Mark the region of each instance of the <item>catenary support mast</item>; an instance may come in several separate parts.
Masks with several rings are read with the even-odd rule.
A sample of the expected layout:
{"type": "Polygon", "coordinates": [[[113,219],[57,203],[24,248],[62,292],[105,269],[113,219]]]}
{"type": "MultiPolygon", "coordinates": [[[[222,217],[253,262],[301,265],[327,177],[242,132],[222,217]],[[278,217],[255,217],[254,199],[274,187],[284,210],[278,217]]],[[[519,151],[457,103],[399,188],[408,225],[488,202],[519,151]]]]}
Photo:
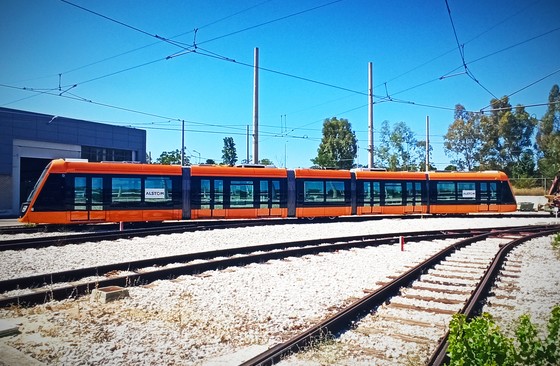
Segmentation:
{"type": "Polygon", "coordinates": [[[429,138],[429,116],[426,116],[426,144],[425,148],[426,148],[425,166],[425,170],[427,173],[430,169],[429,152],[429,143],[430,145],[429,138]]]}
{"type": "Polygon", "coordinates": [[[259,115],[258,107],[259,103],[258,102],[258,73],[259,65],[258,67],[259,57],[259,49],[255,47],[254,52],[254,94],[253,117],[253,163],[257,165],[259,161],[258,150],[259,146],[258,145],[258,113],[259,115]]]}
{"type": "Polygon", "coordinates": [[[369,81],[368,94],[368,167],[373,169],[374,165],[374,134],[373,105],[373,66],[372,62],[368,62],[368,77],[369,81]]]}

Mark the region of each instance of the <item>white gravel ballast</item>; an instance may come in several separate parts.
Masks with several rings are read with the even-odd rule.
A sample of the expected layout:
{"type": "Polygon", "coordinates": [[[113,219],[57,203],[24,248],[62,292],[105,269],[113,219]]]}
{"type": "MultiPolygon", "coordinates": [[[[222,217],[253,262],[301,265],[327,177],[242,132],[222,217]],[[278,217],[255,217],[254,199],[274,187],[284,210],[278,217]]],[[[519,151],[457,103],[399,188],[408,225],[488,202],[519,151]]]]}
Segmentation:
{"type": "MultiPolygon", "coordinates": [[[[401,272],[440,250],[452,241],[406,243],[404,253],[397,244],[291,258],[208,272],[129,288],[130,297],[105,304],[94,301],[89,297],[49,303],[31,308],[0,309],[0,319],[19,325],[20,334],[0,339],[1,351],[9,347],[46,364],[67,365],[81,364],[98,365],[226,365],[237,364],[292,336],[344,307],[377,287],[376,283],[401,272]]],[[[365,222],[267,226],[208,231],[45,248],[36,250],[8,251],[0,253],[0,277],[4,279],[118,262],[233,247],[328,237],[410,231],[507,226],[558,222],[553,218],[470,218],[375,220],[365,222]]]]}

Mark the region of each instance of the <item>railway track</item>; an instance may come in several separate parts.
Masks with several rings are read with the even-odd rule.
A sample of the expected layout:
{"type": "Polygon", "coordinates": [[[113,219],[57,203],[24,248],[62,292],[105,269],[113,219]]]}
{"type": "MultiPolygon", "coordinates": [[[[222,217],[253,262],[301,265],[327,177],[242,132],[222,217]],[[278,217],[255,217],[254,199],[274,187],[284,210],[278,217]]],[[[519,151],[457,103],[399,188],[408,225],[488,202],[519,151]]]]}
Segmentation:
{"type": "MultiPolygon", "coordinates": [[[[310,223],[308,219],[286,219],[268,218],[266,219],[236,220],[217,220],[156,223],[127,223],[124,230],[120,231],[119,224],[100,224],[68,226],[64,225],[46,225],[6,227],[0,228],[0,235],[6,236],[19,235],[45,234],[39,237],[21,237],[13,239],[0,240],[0,251],[11,250],[33,249],[70,244],[127,238],[205,230],[268,225],[301,224],[310,223]]],[[[331,218],[317,218],[311,221],[315,223],[332,222],[356,222],[387,219],[400,219],[437,218],[441,216],[421,215],[371,215],[369,216],[354,216],[331,218]]],[[[477,214],[473,217],[506,218],[512,217],[535,218],[549,218],[547,213],[524,213],[522,214],[477,214]]],[[[457,217],[469,217],[464,215],[457,215],[457,217]]]]}
{"type": "Polygon", "coordinates": [[[457,238],[490,233],[493,229],[463,230],[444,231],[410,232],[311,240],[243,247],[157,258],[92,267],[11,279],[0,281],[0,306],[40,304],[50,300],[61,300],[90,293],[93,288],[116,286],[127,286],[144,284],[157,280],[174,278],[178,276],[198,273],[233,266],[240,266],[293,256],[299,256],[393,243],[398,243],[401,236],[407,241],[415,241],[457,238]]]}
{"type": "MultiPolygon", "coordinates": [[[[407,245],[401,254],[398,245],[385,245],[360,249],[342,250],[336,252],[275,260],[249,265],[245,267],[206,272],[129,289],[131,298],[109,304],[99,304],[87,297],[69,301],[53,302],[28,309],[19,306],[2,309],[7,318],[22,317],[21,334],[10,340],[22,351],[40,360],[45,360],[36,352],[37,346],[30,340],[43,333],[36,324],[44,324],[60,342],[61,346],[49,350],[62,363],[83,363],[103,359],[118,359],[120,363],[144,362],[134,355],[137,348],[165,350],[149,354],[150,363],[168,363],[187,357],[192,364],[197,360],[237,360],[236,365],[268,347],[283,342],[358,298],[371,288],[376,289],[375,281],[387,281],[386,275],[404,271],[422,261],[450,244],[455,244],[458,239],[430,241],[424,239],[416,244],[407,245]],[[196,339],[196,343],[184,343],[184,335],[196,339]],[[113,352],[114,347],[123,347],[120,352],[113,352]],[[100,330],[106,336],[98,340],[100,330]],[[89,353],[92,348],[100,350],[93,354],[89,353]]],[[[526,245],[518,249],[527,254],[531,247],[526,245]]],[[[206,233],[204,237],[210,240],[215,233],[206,233]]],[[[129,242],[123,241],[123,247],[132,247],[129,242]]],[[[274,232],[283,232],[283,228],[275,228],[274,232]]],[[[538,243],[550,243],[542,238],[538,243]]],[[[234,240],[241,246],[245,241],[234,240]]],[[[57,265],[59,271],[65,267],[57,265]]]]}
{"type": "Polygon", "coordinates": [[[37,237],[20,238],[5,240],[0,240],[0,251],[12,250],[35,249],[53,246],[58,246],[70,244],[78,244],[86,242],[97,242],[105,240],[109,240],[126,239],[136,237],[142,237],[154,235],[160,235],[207,230],[278,224],[282,223],[287,224],[293,224],[295,220],[265,219],[267,220],[231,220],[197,221],[173,223],[168,223],[160,225],[151,224],[139,225],[130,225],[130,228],[120,231],[118,225],[107,224],[99,225],[88,225],[81,228],[81,230],[86,230],[91,229],[91,232],[66,234],[59,232],[55,235],[48,235],[48,233],[55,233],[55,231],[40,231],[45,233],[45,236],[37,237]]]}
{"type": "Polygon", "coordinates": [[[351,363],[363,361],[383,365],[393,364],[398,359],[402,362],[411,352],[424,360],[413,360],[424,364],[427,359],[429,365],[441,365],[446,361],[447,337],[446,329],[452,315],[459,312],[470,317],[478,313],[509,251],[518,244],[538,236],[548,235],[560,231],[560,226],[534,226],[484,232],[461,241],[441,251],[419,265],[396,277],[375,291],[334,315],[286,341],[247,361],[242,365],[272,365],[284,359],[290,364],[290,356],[301,351],[308,350],[307,357],[319,357],[322,352],[329,353],[338,352],[337,362],[346,360],[351,363]],[[387,339],[392,340],[392,346],[387,346],[387,339]]]}

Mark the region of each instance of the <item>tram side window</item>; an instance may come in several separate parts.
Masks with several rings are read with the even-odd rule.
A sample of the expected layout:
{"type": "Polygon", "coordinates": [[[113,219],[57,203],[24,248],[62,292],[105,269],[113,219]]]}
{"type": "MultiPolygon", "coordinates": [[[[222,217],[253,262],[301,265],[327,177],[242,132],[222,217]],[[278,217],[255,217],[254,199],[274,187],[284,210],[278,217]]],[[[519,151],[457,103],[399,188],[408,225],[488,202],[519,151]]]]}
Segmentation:
{"type": "Polygon", "coordinates": [[[271,208],[280,208],[281,206],[281,200],[280,181],[278,180],[273,180],[271,186],[272,191],[270,196],[271,198],[271,208]]]}
{"type": "Polygon", "coordinates": [[[500,202],[503,204],[515,204],[515,199],[513,193],[509,184],[507,181],[502,181],[501,184],[501,197],[500,202]]]}
{"type": "Polygon", "coordinates": [[[201,179],[200,182],[200,188],[199,197],[200,208],[203,209],[210,209],[211,198],[210,181],[209,179],[201,179]]]}
{"type": "Polygon", "coordinates": [[[145,179],[144,198],[146,205],[171,205],[173,197],[172,181],[170,177],[148,177],[145,179]]]}
{"type": "Polygon", "coordinates": [[[80,211],[86,210],[87,199],[86,194],[86,177],[74,177],[74,191],[73,210],[80,211]]]}
{"type": "Polygon", "coordinates": [[[326,181],[326,202],[334,202],[338,203],[341,202],[345,202],[345,189],[344,182],[340,181],[326,181]]]}
{"type": "Polygon", "coordinates": [[[254,186],[253,181],[231,181],[230,188],[230,207],[235,208],[250,208],[254,207],[253,198],[254,200],[254,186]]]}
{"type": "Polygon", "coordinates": [[[222,180],[214,180],[214,209],[223,209],[224,207],[224,181],[222,180]]]}
{"type": "Polygon", "coordinates": [[[455,182],[437,182],[437,200],[440,201],[455,201],[456,197],[455,182]]]}
{"type": "Polygon", "coordinates": [[[399,206],[403,204],[403,190],[402,183],[398,182],[385,182],[385,205],[397,205],[399,206]]]}
{"type": "Polygon", "coordinates": [[[281,203],[280,185],[280,181],[276,180],[269,181],[267,180],[260,180],[260,198],[259,200],[260,204],[260,208],[279,208],[281,203]]]}
{"type": "Polygon", "coordinates": [[[470,201],[475,201],[476,199],[476,183],[474,182],[457,182],[457,188],[458,198],[459,200],[470,201]]]}
{"type": "Polygon", "coordinates": [[[104,200],[103,189],[103,177],[92,177],[91,182],[92,180],[91,186],[92,184],[91,191],[91,210],[104,210],[104,205],[103,198],[104,200]]]}
{"type": "Polygon", "coordinates": [[[497,200],[497,183],[495,182],[481,182],[480,184],[480,188],[481,200],[484,202],[496,202],[497,200]]]}
{"type": "Polygon", "coordinates": [[[373,181],[364,181],[363,184],[363,193],[361,193],[363,196],[363,202],[364,206],[380,206],[380,193],[381,191],[380,186],[380,182],[373,181]]]}
{"type": "Polygon", "coordinates": [[[363,182],[363,195],[364,205],[369,206],[371,205],[372,196],[371,187],[372,182],[363,182]]]}
{"type": "Polygon", "coordinates": [[[260,181],[260,198],[259,200],[260,204],[260,208],[268,208],[269,194],[269,182],[264,180],[260,181]]]}
{"type": "Polygon", "coordinates": [[[304,202],[324,202],[324,181],[304,181],[304,202]]]}
{"type": "Polygon", "coordinates": [[[410,205],[414,206],[422,203],[422,183],[420,182],[406,182],[406,188],[407,192],[406,199],[406,204],[410,206],[410,205]]]}
{"type": "Polygon", "coordinates": [[[112,194],[111,201],[112,205],[125,206],[133,204],[137,204],[141,202],[141,178],[137,177],[124,177],[120,178],[114,177],[112,179],[112,194]]]}
{"type": "Polygon", "coordinates": [[[192,196],[192,200],[193,208],[202,209],[224,209],[224,180],[204,179],[195,178],[193,179],[192,196]]]}

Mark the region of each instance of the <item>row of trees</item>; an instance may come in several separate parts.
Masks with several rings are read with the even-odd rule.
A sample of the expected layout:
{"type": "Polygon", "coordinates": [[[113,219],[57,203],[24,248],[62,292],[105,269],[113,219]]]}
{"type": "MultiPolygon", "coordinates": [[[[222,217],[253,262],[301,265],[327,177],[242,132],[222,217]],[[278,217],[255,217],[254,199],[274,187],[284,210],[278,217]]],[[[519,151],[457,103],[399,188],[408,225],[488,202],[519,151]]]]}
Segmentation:
{"type": "Polygon", "coordinates": [[[534,115],[529,115],[524,106],[520,105],[512,107],[507,97],[491,100],[491,111],[489,115],[476,112],[469,112],[461,105],[457,105],[455,109],[455,119],[444,138],[445,151],[459,170],[480,170],[493,169],[505,171],[509,175],[518,180],[517,185],[534,186],[537,177],[553,177],[560,169],[560,91],[558,85],[554,85],[549,94],[547,111],[540,120],[534,115]]]}
{"type": "MultiPolygon", "coordinates": [[[[517,180],[517,186],[534,186],[538,177],[553,177],[560,169],[560,93],[558,85],[554,85],[550,91],[547,111],[540,120],[534,115],[530,115],[522,104],[512,107],[507,96],[500,99],[492,99],[490,103],[491,109],[489,113],[467,111],[463,105],[456,105],[453,122],[444,136],[444,151],[453,163],[445,169],[465,171],[488,170],[500,170],[517,180]]],[[[425,169],[425,141],[417,140],[411,129],[403,121],[391,126],[388,121],[383,121],[380,131],[380,143],[374,149],[375,165],[392,171],[401,170],[417,171],[425,169]]],[[[357,152],[357,140],[348,120],[332,118],[324,121],[322,138],[317,157],[311,160],[316,167],[346,169],[356,167],[353,163],[357,152]]]]}
{"type": "MultiPolygon", "coordinates": [[[[222,159],[221,164],[231,166],[233,166],[237,163],[238,159],[235,143],[232,137],[226,137],[223,139],[224,143],[222,151],[222,159]]],[[[156,160],[156,164],[173,165],[177,165],[181,164],[181,151],[177,149],[173,151],[164,151],[156,160]]],[[[191,165],[190,159],[183,150],[184,165],[191,165]]],[[[265,165],[272,165],[271,161],[265,158],[260,160],[259,163],[265,165]]],[[[206,159],[204,164],[217,164],[215,160],[211,159],[206,159]]],[[[251,163],[244,158],[240,163],[245,164],[251,163]]]]}
{"type": "MultiPolygon", "coordinates": [[[[488,113],[468,111],[461,103],[455,106],[454,119],[444,136],[444,153],[451,158],[451,164],[445,169],[465,171],[488,170],[499,170],[504,171],[518,182],[517,186],[534,186],[538,177],[553,177],[560,169],[560,88],[555,84],[549,94],[547,111],[540,120],[534,115],[530,115],[522,105],[512,106],[507,96],[490,101],[490,109],[488,113]]],[[[374,149],[375,165],[393,171],[401,170],[420,171],[425,170],[425,141],[416,139],[415,134],[403,121],[392,125],[385,120],[380,127],[380,142],[374,149]]],[[[350,169],[357,166],[354,162],[357,156],[358,148],[356,135],[347,119],[333,117],[324,121],[322,132],[323,137],[317,151],[317,156],[310,160],[316,168],[350,169]]],[[[233,166],[238,160],[235,144],[232,137],[225,137],[221,164],[233,166]]],[[[163,164],[178,164],[182,161],[179,149],[171,152],[163,152],[156,162],[163,164]]],[[[266,165],[271,165],[270,159],[264,159],[259,162],[266,165]]],[[[215,164],[215,160],[209,159],[205,163],[215,164]]],[[[240,163],[250,163],[243,159],[240,163]]],[[[186,165],[190,164],[187,156],[186,165]]]]}
{"type": "MultiPolygon", "coordinates": [[[[425,141],[417,140],[413,131],[402,121],[392,126],[388,121],[383,121],[379,133],[381,142],[374,149],[375,166],[385,168],[391,171],[404,170],[413,171],[424,170],[425,164],[425,141]]],[[[349,169],[360,166],[353,164],[357,154],[357,140],[348,120],[333,118],[324,120],[323,129],[323,137],[318,150],[318,156],[310,161],[318,168],[326,168],[349,169]]]]}

